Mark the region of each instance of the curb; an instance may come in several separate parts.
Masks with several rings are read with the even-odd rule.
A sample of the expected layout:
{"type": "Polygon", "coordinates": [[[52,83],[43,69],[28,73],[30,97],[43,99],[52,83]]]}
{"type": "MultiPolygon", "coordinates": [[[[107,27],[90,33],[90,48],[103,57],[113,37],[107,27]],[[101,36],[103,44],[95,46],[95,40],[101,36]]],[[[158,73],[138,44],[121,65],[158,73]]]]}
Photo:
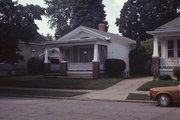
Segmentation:
{"type": "Polygon", "coordinates": [[[84,99],[72,97],[60,97],[46,96],[39,96],[25,95],[17,95],[13,94],[15,95],[5,94],[0,94],[1,97],[18,97],[31,98],[35,98],[44,99],[42,98],[49,99],[55,99],[59,100],[57,99],[66,100],[71,100],[86,101],[95,101],[110,102],[119,102],[134,103],[156,103],[154,101],[146,100],[148,101],[142,100],[115,100],[101,99],[84,99]]]}

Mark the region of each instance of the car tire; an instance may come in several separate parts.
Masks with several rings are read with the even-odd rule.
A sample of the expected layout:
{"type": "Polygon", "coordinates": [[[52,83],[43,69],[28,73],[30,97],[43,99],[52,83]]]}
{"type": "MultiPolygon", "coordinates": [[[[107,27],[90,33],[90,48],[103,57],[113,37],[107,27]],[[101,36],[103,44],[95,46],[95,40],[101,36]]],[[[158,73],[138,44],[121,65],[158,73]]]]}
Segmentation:
{"type": "Polygon", "coordinates": [[[162,107],[166,107],[170,105],[171,101],[171,99],[168,95],[164,94],[160,94],[162,95],[159,95],[157,101],[158,105],[162,107]]]}

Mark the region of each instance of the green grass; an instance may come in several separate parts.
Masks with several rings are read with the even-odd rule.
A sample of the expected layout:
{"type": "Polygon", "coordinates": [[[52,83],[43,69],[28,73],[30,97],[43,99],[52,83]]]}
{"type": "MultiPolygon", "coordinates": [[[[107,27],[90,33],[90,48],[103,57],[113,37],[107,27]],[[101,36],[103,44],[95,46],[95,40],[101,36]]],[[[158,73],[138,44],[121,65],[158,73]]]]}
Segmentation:
{"type": "Polygon", "coordinates": [[[172,80],[167,81],[163,80],[154,80],[149,82],[148,82],[144,84],[140,87],[139,86],[138,90],[143,91],[148,91],[152,88],[157,87],[173,86],[179,85],[177,84],[180,82],[172,80]]]}
{"type": "Polygon", "coordinates": [[[149,96],[146,94],[140,94],[134,93],[130,93],[126,99],[127,100],[149,100],[149,96]]]}
{"type": "Polygon", "coordinates": [[[0,87],[20,87],[37,88],[47,88],[64,89],[87,89],[98,90],[107,88],[117,83],[123,79],[118,78],[106,79],[74,79],[56,78],[52,79],[48,78],[44,78],[43,76],[20,76],[18,77],[4,77],[0,78],[0,87]]]}
{"type": "Polygon", "coordinates": [[[53,91],[48,91],[32,90],[25,90],[9,89],[4,89],[0,88],[0,95],[3,95],[1,94],[6,95],[24,95],[39,96],[44,96],[59,97],[71,97],[79,95],[86,94],[82,92],[69,92],[53,91]]]}

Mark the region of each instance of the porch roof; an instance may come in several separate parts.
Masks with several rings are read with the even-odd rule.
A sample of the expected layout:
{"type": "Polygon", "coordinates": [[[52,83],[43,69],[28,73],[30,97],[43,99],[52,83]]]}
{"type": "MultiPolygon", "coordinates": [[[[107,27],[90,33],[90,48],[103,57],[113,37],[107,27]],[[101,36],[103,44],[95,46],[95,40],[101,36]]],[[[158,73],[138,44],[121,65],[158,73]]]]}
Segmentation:
{"type": "Polygon", "coordinates": [[[88,39],[73,39],[66,41],[48,41],[45,43],[47,47],[48,46],[53,46],[51,47],[58,46],[68,46],[81,45],[85,45],[96,44],[94,43],[98,42],[104,45],[107,44],[108,41],[103,41],[97,38],[90,38],[88,39]]]}
{"type": "Polygon", "coordinates": [[[72,31],[60,38],[54,41],[52,41],[46,42],[46,45],[53,45],[57,44],[61,46],[67,44],[76,44],[83,43],[96,42],[107,43],[112,40],[116,40],[127,44],[133,44],[137,43],[135,41],[125,37],[119,36],[121,35],[106,32],[94,29],[87,27],[81,26],[72,31]]]}
{"type": "Polygon", "coordinates": [[[166,34],[168,37],[168,34],[174,34],[174,37],[176,35],[180,36],[180,16],[176,18],[163,25],[159,27],[153,31],[148,31],[146,32],[152,35],[159,35],[166,34]]]}

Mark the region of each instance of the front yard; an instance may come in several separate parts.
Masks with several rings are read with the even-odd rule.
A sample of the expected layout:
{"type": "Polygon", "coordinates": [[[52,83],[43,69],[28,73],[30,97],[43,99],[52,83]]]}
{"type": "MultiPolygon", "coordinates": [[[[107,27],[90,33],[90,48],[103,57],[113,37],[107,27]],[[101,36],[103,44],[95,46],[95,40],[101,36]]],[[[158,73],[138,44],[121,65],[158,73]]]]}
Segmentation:
{"type": "Polygon", "coordinates": [[[172,86],[176,86],[180,83],[178,81],[172,80],[153,80],[151,81],[146,83],[140,87],[139,86],[138,90],[143,91],[149,91],[151,88],[158,87],[172,86]]]}
{"type": "Polygon", "coordinates": [[[19,87],[36,88],[46,88],[63,89],[82,89],[99,90],[104,89],[109,87],[121,81],[123,79],[117,78],[113,78],[105,79],[107,78],[99,79],[74,79],[56,78],[52,79],[48,78],[44,78],[43,76],[18,76],[16,77],[1,77],[0,80],[0,87],[19,87]]]}
{"type": "Polygon", "coordinates": [[[21,95],[25,96],[23,95],[30,96],[44,96],[48,97],[46,96],[50,97],[48,96],[53,97],[71,97],[79,95],[85,94],[85,92],[71,92],[55,91],[50,91],[34,90],[24,90],[12,89],[4,88],[0,88],[0,94],[3,95],[8,95],[12,96],[10,95],[16,96],[17,94],[17,96],[21,95]]]}

